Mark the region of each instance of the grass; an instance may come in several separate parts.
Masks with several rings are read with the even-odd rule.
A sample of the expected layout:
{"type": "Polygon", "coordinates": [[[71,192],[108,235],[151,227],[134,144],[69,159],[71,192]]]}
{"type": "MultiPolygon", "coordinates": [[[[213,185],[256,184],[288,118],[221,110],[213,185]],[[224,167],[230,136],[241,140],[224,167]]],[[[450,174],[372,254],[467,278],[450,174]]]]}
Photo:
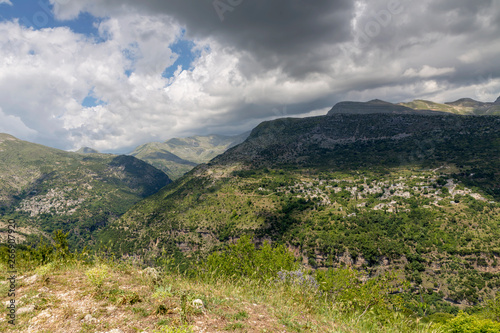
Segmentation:
{"type": "MultiPolygon", "coordinates": [[[[33,309],[18,316],[16,326],[12,327],[4,320],[0,322],[0,331],[24,332],[30,327],[35,332],[89,332],[108,331],[115,328],[125,331],[170,332],[214,332],[218,331],[239,332],[402,332],[435,332],[426,326],[407,322],[409,318],[397,318],[385,326],[376,323],[370,315],[362,317],[340,315],[335,304],[312,298],[306,301],[296,295],[283,285],[264,283],[246,279],[235,281],[219,278],[209,281],[173,273],[160,273],[160,279],[156,284],[144,279],[139,268],[129,265],[106,264],[106,277],[100,281],[99,289],[87,273],[93,269],[102,269],[102,264],[90,265],[78,261],[61,265],[52,265],[47,279],[37,278],[35,282],[28,284],[25,280],[41,270],[35,268],[24,272],[19,282],[16,298],[23,299],[22,307],[33,304],[33,309]],[[198,309],[192,305],[193,299],[201,299],[205,307],[198,309]]],[[[2,302],[8,301],[6,294],[2,293],[2,302]]],[[[5,284],[1,284],[2,291],[5,291],[5,284]]]]}
{"type": "MultiPolygon", "coordinates": [[[[116,260],[114,256],[106,257],[103,253],[90,257],[85,254],[68,253],[64,247],[64,236],[56,241],[57,250],[47,264],[26,260],[20,262],[15,297],[18,310],[15,327],[7,322],[8,309],[4,306],[0,324],[0,331],[24,332],[28,330],[36,332],[101,332],[119,329],[123,331],[155,332],[384,332],[461,333],[500,332],[499,314],[500,294],[486,302],[485,306],[474,314],[460,313],[456,316],[440,314],[419,317],[418,312],[412,312],[404,296],[394,292],[403,288],[397,275],[389,273],[371,277],[364,281],[361,273],[351,268],[342,268],[314,272],[290,263],[291,253],[284,252],[281,246],[271,247],[264,245],[259,248],[255,247],[248,238],[242,238],[228,249],[211,255],[204,263],[200,262],[183,274],[161,266],[144,268],[135,261],[116,260]],[[248,267],[258,267],[260,275],[248,274],[248,267]]],[[[6,277],[0,283],[4,304],[9,301],[6,277]]]]}

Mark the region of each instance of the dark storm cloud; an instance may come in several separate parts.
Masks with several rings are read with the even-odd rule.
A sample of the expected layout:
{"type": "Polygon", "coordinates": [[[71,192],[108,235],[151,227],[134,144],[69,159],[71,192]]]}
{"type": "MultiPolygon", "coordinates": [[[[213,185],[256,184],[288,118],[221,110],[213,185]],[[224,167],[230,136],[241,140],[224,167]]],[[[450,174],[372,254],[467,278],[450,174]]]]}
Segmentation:
{"type": "Polygon", "coordinates": [[[433,1],[429,0],[418,1],[402,0],[374,0],[364,2],[363,9],[357,18],[354,28],[354,35],[367,35],[370,41],[369,48],[380,48],[403,47],[437,41],[444,36],[453,36],[464,35],[482,39],[491,38],[493,34],[498,33],[499,21],[490,19],[499,13],[493,9],[495,5],[491,0],[478,1],[454,0],[433,1]],[[483,26],[489,18],[488,27],[483,26]],[[392,5],[397,10],[391,11],[392,5]]]}
{"type": "MultiPolygon", "coordinates": [[[[173,17],[185,26],[188,37],[213,38],[222,44],[240,51],[246,51],[250,56],[241,58],[241,71],[248,76],[276,68],[295,78],[301,79],[309,74],[327,72],[333,58],[343,55],[342,43],[354,41],[360,52],[352,56],[356,63],[363,63],[371,50],[378,49],[385,51],[385,56],[394,60],[403,55],[405,49],[439,43],[442,36],[459,36],[470,37],[471,41],[486,40],[498,33],[499,20],[493,18],[499,11],[492,10],[493,0],[472,1],[464,0],[423,1],[391,0],[354,1],[350,0],[318,0],[314,1],[296,0],[213,0],[193,1],[179,0],[159,1],[108,0],[83,3],[74,0],[80,7],[102,16],[121,11],[125,8],[148,14],[165,14],[173,17]],[[485,20],[489,20],[489,29],[484,28],[485,20]]],[[[442,54],[443,62],[450,62],[449,54],[442,54]]],[[[439,62],[439,55],[433,60],[439,62]]],[[[382,57],[379,61],[388,61],[382,57]]],[[[71,1],[67,6],[72,7],[71,1]]]]}
{"type": "MultiPolygon", "coordinates": [[[[345,42],[351,38],[350,22],[354,14],[354,2],[350,0],[317,0],[313,1],[297,0],[217,0],[191,1],[181,0],[157,1],[108,0],[96,2],[95,5],[81,3],[81,7],[97,15],[105,16],[128,7],[140,12],[150,14],[166,14],[173,17],[186,27],[187,37],[213,38],[224,45],[243,51],[248,51],[263,68],[280,67],[293,76],[301,76],[311,72],[322,71],[321,58],[324,53],[323,47],[345,42]]],[[[61,11],[65,10],[64,6],[60,6],[61,11]]]]}
{"type": "MultiPolygon", "coordinates": [[[[83,98],[61,88],[60,111],[54,115],[47,110],[46,120],[61,116],[62,125],[72,139],[82,132],[82,137],[74,142],[106,149],[141,143],[153,137],[167,138],[185,133],[191,134],[212,132],[232,134],[248,130],[261,121],[273,118],[318,113],[342,100],[367,100],[378,98],[394,102],[416,99],[428,99],[441,102],[467,97],[485,101],[496,99],[500,93],[500,38],[500,0],[358,0],[144,0],[50,0],[54,5],[55,18],[69,21],[85,11],[103,18],[98,26],[102,41],[95,43],[92,37],[82,42],[79,36],[71,36],[95,57],[88,67],[98,69],[79,73],[81,61],[89,65],[87,57],[75,60],[73,69],[68,67],[62,78],[77,77],[75,85],[88,80],[90,87],[97,85],[108,104],[93,110],[76,106],[67,112],[68,100],[78,102],[83,98]],[[167,79],[160,75],[169,64],[170,50],[176,38],[191,39],[199,52],[190,67],[167,79]],[[132,75],[123,78],[123,72],[130,74],[130,67],[123,54],[135,48],[141,51],[132,75]],[[103,60],[108,53],[106,47],[114,51],[116,56],[103,60]],[[113,76],[107,75],[110,67],[115,71],[113,76]]],[[[14,23],[1,34],[8,40],[18,30],[14,23]]],[[[53,63],[54,56],[47,56],[45,62],[51,65],[36,68],[60,67],[53,63]]],[[[45,30],[32,34],[43,36],[62,32],[45,30]]],[[[11,72],[30,72],[33,66],[18,66],[22,69],[11,72]]],[[[12,59],[25,56],[25,51],[19,49],[12,59]]],[[[7,91],[13,84],[5,79],[3,90],[7,91]]],[[[13,113],[4,106],[0,116],[13,113]]],[[[33,82],[33,77],[26,75],[26,82],[33,82]]],[[[30,113],[37,115],[37,108],[31,108],[30,113]]],[[[33,96],[53,96],[40,93],[33,96]]],[[[45,104],[40,97],[37,104],[45,104]]],[[[50,50],[52,42],[44,47],[50,50]]],[[[36,38],[36,44],[44,38],[36,38]]]]}
{"type": "Polygon", "coordinates": [[[350,32],[349,22],[352,18],[354,7],[354,2],[349,0],[317,0],[313,1],[297,0],[223,0],[215,1],[211,0],[197,1],[176,0],[166,1],[129,1],[107,0],[108,7],[112,10],[127,3],[141,11],[146,11],[150,14],[161,13],[171,15],[187,26],[189,35],[195,36],[219,38],[236,47],[258,52],[267,51],[280,55],[312,48],[321,44],[329,44],[344,41],[349,38],[350,32]]]}
{"type": "MultiPolygon", "coordinates": [[[[357,66],[370,61],[373,68],[396,62],[400,63],[403,68],[420,70],[425,66],[436,68],[453,68],[453,73],[424,77],[415,76],[411,78],[398,76],[394,77],[390,85],[417,84],[422,81],[433,79],[441,89],[445,87],[452,89],[485,83],[489,80],[500,77],[500,71],[497,65],[500,51],[498,47],[498,35],[500,31],[500,3],[489,0],[477,1],[457,0],[434,1],[428,0],[418,1],[400,0],[400,10],[394,13],[390,12],[390,1],[384,0],[363,1],[363,6],[356,17],[353,32],[359,51],[351,57],[357,66]]],[[[386,86],[388,82],[372,81],[372,85],[386,86]]],[[[359,86],[360,90],[367,87],[368,80],[359,86]]],[[[414,92],[409,90],[409,95],[414,92]]]]}

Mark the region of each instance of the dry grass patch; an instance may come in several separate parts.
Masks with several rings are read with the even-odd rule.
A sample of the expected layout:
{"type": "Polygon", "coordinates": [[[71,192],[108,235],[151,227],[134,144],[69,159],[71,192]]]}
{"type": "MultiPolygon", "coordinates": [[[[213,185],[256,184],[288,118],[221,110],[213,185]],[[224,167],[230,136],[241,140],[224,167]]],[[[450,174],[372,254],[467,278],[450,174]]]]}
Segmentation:
{"type": "MultiPolygon", "coordinates": [[[[103,278],[88,274],[90,268],[83,265],[68,267],[55,264],[36,271],[38,278],[32,278],[36,272],[29,272],[20,282],[16,297],[19,301],[18,311],[21,307],[25,312],[18,314],[15,328],[8,324],[6,320],[0,320],[0,332],[49,332],[53,333],[82,332],[108,332],[116,329],[120,332],[217,332],[225,331],[252,332],[277,332],[280,326],[277,319],[272,316],[274,312],[264,305],[242,301],[246,294],[244,287],[222,284],[212,285],[174,275],[164,276],[162,280],[146,278],[138,269],[128,267],[127,275],[121,268],[110,266],[101,271],[102,267],[98,265],[92,273],[99,274],[103,273],[103,278]],[[202,307],[197,303],[192,302],[197,299],[202,300],[202,307]],[[27,278],[33,282],[28,284],[21,281],[27,278]]],[[[2,303],[8,301],[3,292],[2,303]]],[[[0,284],[1,288],[5,289],[5,284],[0,284]]]]}

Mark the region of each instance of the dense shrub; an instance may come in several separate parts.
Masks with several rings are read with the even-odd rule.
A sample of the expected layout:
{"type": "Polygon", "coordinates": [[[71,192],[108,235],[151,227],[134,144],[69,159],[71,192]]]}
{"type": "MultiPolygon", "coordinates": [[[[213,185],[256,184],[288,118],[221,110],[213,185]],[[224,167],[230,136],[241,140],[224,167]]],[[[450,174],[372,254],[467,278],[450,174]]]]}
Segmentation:
{"type": "Polygon", "coordinates": [[[368,278],[363,278],[363,273],[351,268],[339,268],[337,269],[331,269],[327,271],[317,271],[316,278],[320,286],[320,289],[325,292],[346,311],[363,311],[363,313],[372,308],[379,310],[387,310],[395,304],[395,299],[391,299],[391,295],[402,285],[401,281],[397,281],[397,276],[393,273],[388,273],[376,277],[368,278]]]}
{"type": "Polygon", "coordinates": [[[464,313],[460,313],[456,317],[452,319],[445,324],[440,326],[444,333],[500,333],[500,323],[487,319],[482,319],[476,316],[469,315],[464,313]]]}
{"type": "Polygon", "coordinates": [[[275,278],[279,271],[285,270],[290,271],[297,269],[299,265],[292,253],[283,245],[279,245],[274,247],[268,242],[264,243],[260,248],[257,248],[249,237],[243,236],[237,243],[229,245],[224,250],[210,254],[205,263],[201,267],[203,273],[213,277],[223,277],[235,279],[244,278],[249,278],[259,280],[269,280],[275,278]]]}
{"type": "Polygon", "coordinates": [[[500,322],[500,292],[497,292],[494,298],[490,299],[485,302],[486,303],[485,307],[486,313],[488,317],[498,322],[500,322]]]}

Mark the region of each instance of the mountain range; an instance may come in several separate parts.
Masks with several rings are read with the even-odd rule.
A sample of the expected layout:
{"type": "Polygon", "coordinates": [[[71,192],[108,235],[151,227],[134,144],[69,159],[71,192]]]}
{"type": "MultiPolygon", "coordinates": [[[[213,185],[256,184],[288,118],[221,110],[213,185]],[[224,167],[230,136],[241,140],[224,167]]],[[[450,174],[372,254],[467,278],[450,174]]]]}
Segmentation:
{"type": "Polygon", "coordinates": [[[428,290],[435,311],[448,311],[452,308],[477,304],[500,286],[500,222],[500,116],[462,116],[449,114],[411,113],[330,113],[326,116],[298,119],[287,118],[262,123],[254,129],[246,140],[205,164],[199,165],[186,175],[136,205],[120,218],[109,224],[98,236],[104,241],[113,243],[116,252],[155,256],[162,251],[178,258],[204,255],[243,235],[249,235],[259,242],[266,240],[286,244],[307,266],[326,268],[347,265],[363,268],[374,274],[384,267],[398,270],[399,274],[406,276],[416,290],[428,290]]]}
{"type": "Polygon", "coordinates": [[[201,163],[206,163],[216,156],[224,152],[228,149],[242,142],[248,137],[249,132],[234,136],[211,135],[205,136],[196,136],[184,138],[174,138],[164,142],[154,142],[145,144],[138,147],[129,154],[147,162],[166,173],[170,178],[175,180],[201,163]]]}
{"type": "MultiPolygon", "coordinates": [[[[194,168],[197,164],[206,163],[228,149],[241,143],[247,138],[250,132],[235,136],[223,136],[219,135],[197,136],[182,138],[173,138],[164,142],[152,142],[141,145],[129,154],[142,160],[165,172],[171,179],[175,180],[194,168]]],[[[495,102],[489,103],[480,102],[469,98],[463,98],[454,102],[440,103],[422,100],[415,100],[411,102],[395,104],[376,99],[366,102],[339,102],[329,111],[327,115],[340,114],[370,114],[374,113],[399,114],[440,115],[448,114],[467,115],[500,115],[500,96],[495,102]]],[[[86,154],[99,152],[91,148],[85,147],[76,152],[86,154]]]]}
{"type": "MultiPolygon", "coordinates": [[[[171,181],[166,174],[144,162],[131,156],[103,154],[92,154],[86,155],[68,152],[20,140],[7,134],[0,134],[0,213],[5,217],[14,218],[20,226],[23,240],[33,234],[48,233],[58,229],[71,232],[71,239],[74,244],[88,244],[94,231],[103,226],[111,219],[116,219],[138,201],[156,192],[171,181]]],[[[2,224],[1,231],[3,237],[6,231],[2,224]]]]}
{"type": "Polygon", "coordinates": [[[395,104],[376,99],[368,102],[342,102],[338,103],[327,113],[331,115],[339,113],[362,114],[380,113],[403,114],[438,115],[448,113],[462,115],[500,115],[500,96],[495,102],[489,103],[480,102],[469,98],[463,98],[453,102],[439,103],[423,100],[415,100],[411,102],[395,104]]]}
{"type": "MultiPolygon", "coordinates": [[[[235,136],[223,136],[219,135],[197,136],[182,138],[174,138],[164,142],[154,142],[145,144],[138,147],[130,154],[150,164],[163,171],[173,180],[177,179],[199,164],[208,162],[218,155],[223,153],[228,149],[241,143],[249,136],[250,132],[235,136]]],[[[329,111],[329,115],[340,113],[363,114],[379,113],[433,115],[453,114],[468,115],[500,115],[500,96],[494,103],[483,103],[469,98],[465,98],[443,104],[424,100],[415,100],[411,102],[394,104],[380,100],[374,100],[367,102],[341,102],[337,104],[329,111]]],[[[87,152],[96,153],[97,151],[86,148],[87,152]]]]}
{"type": "Polygon", "coordinates": [[[288,118],[264,122],[242,137],[195,137],[148,144],[137,148],[133,155],[167,169],[172,161],[186,169],[173,169],[178,179],[171,183],[164,173],[132,156],[71,153],[28,143],[3,134],[0,145],[1,170],[0,190],[4,213],[22,221],[24,227],[48,232],[60,228],[71,232],[72,245],[105,243],[118,254],[134,254],[154,261],[160,254],[167,255],[180,264],[194,258],[201,258],[244,235],[250,235],[258,245],[267,240],[285,245],[306,265],[312,268],[325,268],[346,265],[365,270],[369,276],[392,269],[410,281],[414,292],[407,296],[428,300],[433,312],[450,312],[477,304],[494,293],[500,286],[500,118],[493,114],[499,102],[478,104],[474,101],[463,99],[441,107],[427,101],[424,109],[414,100],[412,107],[375,100],[366,103],[340,102],[327,115],[300,119],[288,118]]]}
{"type": "Polygon", "coordinates": [[[399,103],[399,105],[418,110],[428,110],[446,112],[464,115],[500,115],[500,96],[495,102],[489,103],[480,102],[469,98],[463,98],[453,102],[447,102],[443,104],[424,100],[417,100],[407,103],[399,103]]]}
{"type": "Polygon", "coordinates": [[[443,114],[445,112],[432,110],[416,109],[411,106],[407,106],[400,104],[394,104],[376,99],[368,102],[341,102],[336,104],[328,113],[328,115],[341,114],[356,114],[360,115],[367,114],[410,114],[433,115],[443,114]]]}

